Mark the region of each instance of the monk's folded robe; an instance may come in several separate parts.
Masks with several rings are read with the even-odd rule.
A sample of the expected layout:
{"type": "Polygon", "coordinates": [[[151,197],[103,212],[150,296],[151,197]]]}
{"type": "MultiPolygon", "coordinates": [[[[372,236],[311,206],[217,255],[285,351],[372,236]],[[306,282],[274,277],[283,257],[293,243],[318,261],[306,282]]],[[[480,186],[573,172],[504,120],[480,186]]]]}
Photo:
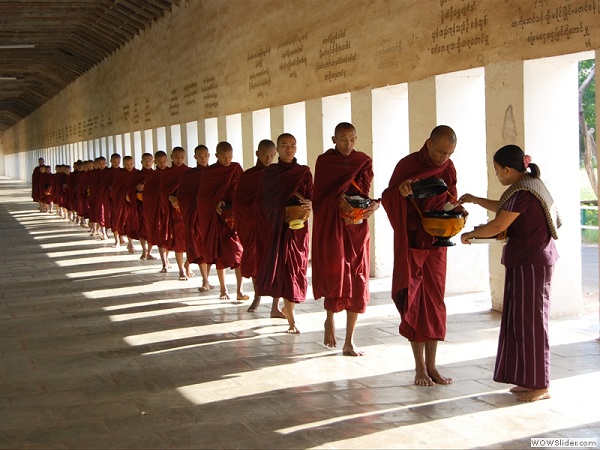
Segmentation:
{"type": "Polygon", "coordinates": [[[366,219],[360,224],[347,224],[340,215],[339,202],[342,195],[368,195],[373,177],[372,160],[366,153],[353,150],[351,154],[346,156],[335,149],[331,149],[318,157],[316,162],[313,201],[314,215],[312,249],[312,282],[314,299],[325,297],[325,309],[335,312],[346,310],[363,314],[370,299],[368,283],[370,271],[370,236],[368,223],[366,219]],[[353,182],[361,189],[354,187],[353,182]]]}
{"type": "Polygon", "coordinates": [[[291,163],[279,162],[265,168],[256,196],[257,225],[256,223],[257,237],[256,244],[258,269],[256,283],[256,294],[283,298],[296,303],[302,302],[306,299],[309,240],[308,226],[293,231],[285,221],[285,205],[298,203],[296,192],[308,200],[312,199],[313,181],[309,166],[299,165],[295,158],[291,163]]]}
{"type": "MultiPolygon", "coordinates": [[[[382,202],[394,231],[394,263],[392,283],[392,297],[401,316],[400,334],[412,342],[422,342],[432,340],[444,340],[446,332],[446,310],[444,300],[446,272],[446,247],[433,247],[435,239],[424,230],[417,210],[409,199],[402,196],[399,191],[399,185],[406,180],[415,180],[433,177],[442,178],[448,187],[449,192],[456,198],[456,171],[452,161],[448,160],[443,165],[435,165],[430,158],[425,144],[420,151],[410,154],[399,161],[391,177],[388,188],[382,193],[382,202]]],[[[442,210],[445,203],[451,198],[445,193],[428,198],[414,199],[422,212],[432,210],[442,210]]]]}
{"type": "Polygon", "coordinates": [[[239,267],[241,261],[242,247],[235,229],[230,227],[223,217],[216,213],[217,206],[222,200],[230,208],[239,178],[244,171],[238,163],[232,162],[228,167],[216,162],[203,171],[198,192],[197,205],[199,224],[203,234],[203,238],[201,256],[203,261],[208,264],[216,264],[217,269],[232,268],[239,267]]]}
{"type": "Polygon", "coordinates": [[[234,195],[233,206],[237,232],[241,243],[243,247],[243,252],[241,262],[241,273],[244,278],[256,278],[258,268],[256,258],[256,218],[255,201],[256,193],[262,177],[265,166],[259,159],[255,166],[245,171],[240,178],[234,195]]]}
{"type": "Polygon", "coordinates": [[[189,262],[199,264],[204,262],[201,257],[203,237],[198,218],[197,202],[198,192],[202,175],[205,168],[201,166],[195,167],[182,175],[176,195],[177,201],[182,214],[185,228],[186,255],[189,262]]]}

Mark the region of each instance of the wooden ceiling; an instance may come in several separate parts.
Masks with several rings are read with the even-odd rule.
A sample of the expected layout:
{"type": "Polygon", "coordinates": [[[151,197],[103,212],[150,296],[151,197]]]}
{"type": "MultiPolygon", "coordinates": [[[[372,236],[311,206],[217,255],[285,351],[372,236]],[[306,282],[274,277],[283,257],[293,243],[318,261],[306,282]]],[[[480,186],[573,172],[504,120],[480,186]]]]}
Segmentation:
{"type": "Polygon", "coordinates": [[[20,120],[30,114],[87,71],[130,40],[140,32],[171,10],[173,4],[179,5],[179,0],[0,0],[0,134],[20,120]]]}

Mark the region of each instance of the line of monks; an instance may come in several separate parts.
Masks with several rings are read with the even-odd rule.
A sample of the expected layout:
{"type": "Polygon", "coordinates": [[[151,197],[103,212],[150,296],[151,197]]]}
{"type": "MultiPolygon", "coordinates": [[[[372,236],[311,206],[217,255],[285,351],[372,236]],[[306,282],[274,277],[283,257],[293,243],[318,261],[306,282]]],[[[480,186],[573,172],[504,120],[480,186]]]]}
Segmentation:
{"type": "MultiPolygon", "coordinates": [[[[198,263],[202,278],[201,293],[213,289],[208,280],[210,266],[215,264],[220,286],[220,299],[230,299],[224,277],[226,268],[234,269],[237,282],[236,299],[242,301],[250,298],[242,292],[242,278],[252,278],[256,296],[247,311],[256,312],[262,296],[272,296],[271,317],[287,319],[291,335],[299,332],[294,314],[295,306],[306,299],[309,246],[308,217],[312,214],[312,286],[315,299],[323,298],[326,312],[324,344],[329,347],[337,347],[334,314],[346,310],[346,332],[342,353],[346,356],[360,356],[364,353],[355,346],[353,337],[358,315],[365,312],[369,300],[370,234],[367,220],[379,207],[381,202],[368,197],[373,178],[372,159],[365,153],[355,150],[356,131],[352,123],[342,122],[336,126],[332,139],[334,146],[318,157],[313,178],[310,168],[296,162],[296,139],[289,133],[280,134],[276,143],[265,139],[258,144],[256,165],[245,171],[232,159],[233,149],[227,141],[216,146],[216,162],[209,165],[209,149],[201,144],[194,149],[195,168],[185,165],[186,153],[182,147],[172,148],[170,168],[165,151],[142,155],[142,170],[135,169],[132,156],[124,156],[122,169],[120,155],[112,154],[109,168],[104,156],[92,161],[76,161],[73,172],[69,166],[57,166],[54,175],[41,157],[32,177],[32,196],[43,212],[53,212],[54,205],[58,215],[89,228],[90,234],[108,240],[107,229],[112,229],[115,247],[127,245],[128,252],[135,253],[134,239],[142,245],[141,260],[153,260],[152,249],[158,246],[163,274],[170,270],[169,253],[175,254],[180,280],[184,281],[194,274],[189,265],[198,263]],[[285,305],[278,309],[282,297],[285,305]]],[[[418,333],[430,331],[428,314],[415,321],[416,332],[406,323],[407,308],[417,308],[421,317],[425,308],[415,303],[411,292],[407,304],[396,303],[410,332],[405,335],[414,345],[418,384],[450,383],[435,370],[435,347],[423,347],[423,342],[443,340],[445,333],[445,308],[443,314],[444,328],[432,336],[418,333]]],[[[433,134],[420,153],[425,155],[431,173],[448,169],[450,151],[444,150],[444,162],[427,159],[445,145],[453,149],[457,139],[450,127],[438,136],[433,134]]],[[[393,203],[406,202],[403,195],[398,197],[399,183],[411,178],[410,172],[389,189],[393,203]]],[[[443,286],[434,288],[442,297],[432,308],[438,316],[443,306],[443,286]]],[[[395,221],[406,222],[406,218],[385,207],[396,231],[395,221]]],[[[394,289],[399,286],[394,266],[394,289]]],[[[424,294],[422,285],[416,296],[424,294]]]]}

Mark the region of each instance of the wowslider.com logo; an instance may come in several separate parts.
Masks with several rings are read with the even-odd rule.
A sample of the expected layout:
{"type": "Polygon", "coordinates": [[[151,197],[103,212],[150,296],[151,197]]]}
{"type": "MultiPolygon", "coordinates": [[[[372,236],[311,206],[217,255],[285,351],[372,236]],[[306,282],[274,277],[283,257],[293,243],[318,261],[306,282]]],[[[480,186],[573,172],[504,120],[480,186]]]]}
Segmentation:
{"type": "Polygon", "coordinates": [[[596,438],[531,438],[531,447],[534,448],[597,448],[596,438]]]}

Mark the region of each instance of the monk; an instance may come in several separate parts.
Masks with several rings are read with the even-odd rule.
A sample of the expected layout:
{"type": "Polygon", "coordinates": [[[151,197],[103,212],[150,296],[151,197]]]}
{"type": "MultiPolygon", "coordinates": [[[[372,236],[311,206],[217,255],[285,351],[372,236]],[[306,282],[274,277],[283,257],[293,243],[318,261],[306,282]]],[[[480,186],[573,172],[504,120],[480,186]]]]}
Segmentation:
{"type": "Polygon", "coordinates": [[[71,212],[71,220],[77,223],[79,222],[79,218],[77,214],[78,206],[77,208],[78,196],[78,185],[79,179],[83,171],[83,161],[78,160],[74,163],[73,168],[74,169],[69,175],[67,181],[67,193],[69,208],[71,212]]]}
{"type": "Polygon", "coordinates": [[[197,206],[198,191],[203,170],[207,168],[210,155],[208,148],[204,145],[200,144],[194,149],[194,158],[197,166],[182,175],[176,195],[176,201],[183,215],[183,220],[185,225],[186,253],[186,260],[185,267],[188,271],[190,263],[194,263],[198,264],[202,278],[202,286],[197,289],[201,292],[209,291],[213,289],[208,280],[209,265],[204,262],[201,256],[202,235],[202,231],[198,223],[197,206]]]}
{"type": "Polygon", "coordinates": [[[142,254],[139,260],[155,260],[156,258],[151,254],[152,244],[148,244],[143,205],[143,194],[146,177],[153,172],[154,158],[151,153],[144,153],[141,160],[142,168],[141,170],[132,174],[126,191],[127,211],[127,219],[125,225],[125,229],[128,239],[128,247],[133,248],[133,240],[139,240],[142,247],[142,254]]]}
{"type": "MultiPolygon", "coordinates": [[[[270,140],[266,139],[259,142],[257,152],[256,150],[257,161],[255,166],[245,171],[241,176],[236,189],[233,202],[234,214],[236,221],[236,227],[243,249],[241,264],[241,271],[242,277],[252,279],[255,292],[254,299],[247,312],[255,312],[260,304],[261,296],[256,293],[256,277],[258,269],[256,254],[256,221],[255,202],[256,192],[263,174],[263,170],[273,162],[276,154],[276,145],[270,140]]],[[[279,307],[279,298],[273,298],[271,309],[271,318],[285,318],[279,307]]]]}
{"type": "Polygon", "coordinates": [[[38,195],[41,206],[41,211],[44,212],[51,213],[53,209],[53,198],[52,187],[53,175],[51,170],[51,166],[47,165],[40,169],[40,175],[38,183],[38,195]]]}
{"type": "MultiPolygon", "coordinates": [[[[115,245],[120,244],[123,238],[126,234],[125,228],[128,214],[128,209],[126,203],[126,194],[131,180],[131,176],[139,170],[135,168],[135,163],[133,157],[128,155],[123,158],[123,170],[116,170],[113,176],[109,194],[111,207],[111,226],[115,239],[115,245]]],[[[133,242],[129,241],[127,247],[128,253],[135,253],[133,242]]]]}
{"type": "Polygon", "coordinates": [[[42,205],[39,196],[40,189],[39,185],[39,181],[42,168],[43,167],[45,172],[45,162],[44,158],[39,158],[38,162],[38,166],[35,167],[32,174],[31,185],[32,183],[32,197],[33,201],[38,203],[38,207],[40,212],[42,212],[42,205]]]}
{"type": "Polygon", "coordinates": [[[367,220],[379,206],[379,202],[373,200],[366,209],[360,223],[353,223],[340,215],[340,210],[351,213],[352,209],[346,197],[357,196],[367,199],[373,178],[372,161],[369,156],[353,149],[357,139],[355,127],[351,123],[343,122],[336,126],[332,140],[335,146],[318,157],[316,161],[313,203],[314,209],[312,252],[312,280],[314,299],[324,298],[326,313],[324,344],[329,347],[336,347],[334,314],[346,310],[346,334],[342,354],[346,356],[361,356],[365,354],[354,345],[353,337],[358,315],[365,312],[370,299],[368,283],[370,272],[370,234],[367,220]]]}
{"type": "Polygon", "coordinates": [[[197,210],[200,229],[203,233],[202,251],[201,256],[203,261],[208,264],[215,263],[220,286],[220,300],[230,299],[225,281],[225,268],[231,268],[235,270],[237,286],[237,300],[242,301],[250,298],[242,292],[242,279],[240,267],[242,251],[242,247],[232,221],[230,212],[234,194],[239,178],[243,171],[238,163],[232,162],[233,150],[230,143],[223,141],[217,145],[216,152],[217,163],[211,165],[203,171],[198,191],[197,210]]]}
{"type": "Polygon", "coordinates": [[[308,166],[298,164],[295,155],[297,149],[295,136],[284,132],[277,139],[278,162],[270,165],[265,169],[256,194],[257,266],[256,287],[257,295],[268,295],[274,298],[283,297],[284,305],[282,311],[288,322],[288,333],[295,334],[300,332],[296,325],[295,314],[295,305],[306,300],[309,241],[308,226],[293,230],[285,220],[286,205],[300,205],[309,213],[312,208],[311,202],[313,186],[312,175],[308,166]]]}
{"type": "Polygon", "coordinates": [[[174,251],[179,271],[179,281],[186,281],[195,274],[189,268],[189,264],[185,265],[183,255],[186,250],[186,238],[185,225],[181,211],[177,203],[177,191],[183,174],[191,169],[185,164],[186,156],[185,149],[178,146],[173,148],[171,155],[172,164],[170,168],[163,173],[162,185],[160,194],[163,199],[164,209],[161,210],[163,227],[162,231],[162,241],[159,245],[159,251],[161,247],[165,249],[165,257],[168,258],[168,251],[174,251]]]}
{"type": "Polygon", "coordinates": [[[89,220],[92,227],[91,236],[99,236],[101,240],[107,240],[108,238],[106,227],[107,219],[107,212],[109,207],[108,198],[108,190],[104,178],[107,174],[106,169],[107,162],[105,156],[101,156],[95,159],[95,163],[96,169],[90,173],[88,181],[89,197],[90,213],[89,220]]]}
{"type": "Polygon", "coordinates": [[[110,158],[110,166],[102,178],[102,182],[103,188],[106,194],[103,198],[105,199],[106,203],[105,207],[106,211],[105,216],[106,228],[110,228],[113,232],[114,242],[113,247],[118,248],[125,243],[122,233],[115,232],[115,228],[113,225],[113,215],[118,214],[115,209],[115,205],[113,202],[113,196],[111,196],[112,186],[115,178],[118,174],[122,173],[124,169],[120,167],[122,158],[119,153],[113,153],[110,158]]]}
{"type": "Polygon", "coordinates": [[[155,170],[147,174],[144,181],[143,192],[143,210],[146,234],[146,238],[149,244],[159,246],[159,251],[161,257],[162,267],[159,273],[166,273],[171,268],[165,249],[161,250],[160,246],[163,241],[161,232],[164,228],[164,223],[160,223],[164,218],[162,212],[166,206],[164,199],[161,195],[162,189],[162,175],[168,167],[168,161],[166,152],[158,150],[154,156],[155,166],[155,170]]]}
{"type": "Polygon", "coordinates": [[[383,204],[394,231],[394,263],[392,285],[392,297],[401,316],[399,332],[410,341],[415,361],[415,384],[419,386],[432,386],[436,384],[450,384],[453,380],[440,374],[436,366],[436,354],[438,341],[444,340],[446,332],[446,311],[444,299],[446,272],[446,247],[433,247],[435,239],[424,230],[415,204],[423,211],[444,209],[445,204],[456,198],[456,170],[450,158],[455,149],[457,141],[455,133],[449,126],[441,125],[434,128],[420,151],[410,154],[398,162],[388,185],[382,196],[383,204]],[[444,179],[451,196],[446,193],[423,199],[415,199],[413,204],[408,197],[413,194],[411,182],[430,177],[444,179]]]}

